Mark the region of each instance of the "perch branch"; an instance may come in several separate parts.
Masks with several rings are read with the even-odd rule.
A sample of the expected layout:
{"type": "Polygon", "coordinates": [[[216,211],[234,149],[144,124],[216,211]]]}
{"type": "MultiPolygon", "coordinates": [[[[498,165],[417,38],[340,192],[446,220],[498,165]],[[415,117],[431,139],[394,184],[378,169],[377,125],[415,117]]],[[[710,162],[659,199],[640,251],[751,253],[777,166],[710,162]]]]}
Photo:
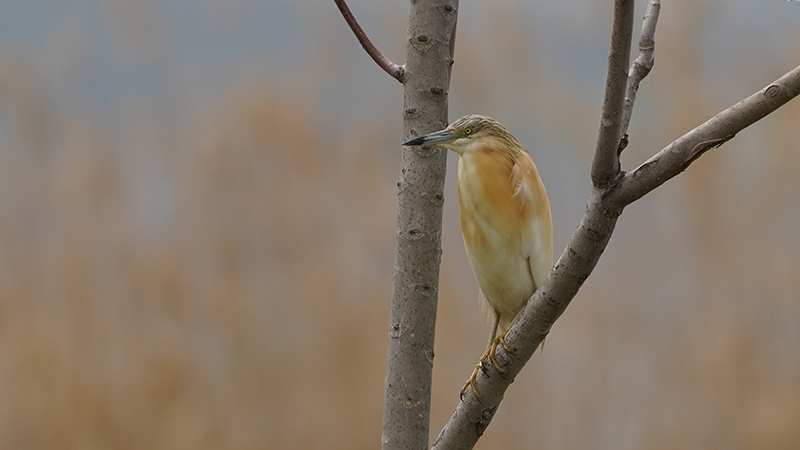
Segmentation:
{"type": "Polygon", "coordinates": [[[482,396],[476,397],[468,391],[443,429],[433,447],[438,450],[472,448],[491,420],[506,390],[563,312],[593,269],[603,252],[623,208],[679,173],[706,151],[721,145],[743,129],[759,120],[800,94],[800,66],[767,87],[734,105],[675,141],[625,177],[613,187],[593,190],[585,215],[565,250],[541,288],[532,297],[505,337],[512,354],[499,345],[495,356],[504,372],[497,371],[491,363],[484,364],[475,381],[475,387],[482,396]]]}
{"type": "MultiPolygon", "coordinates": [[[[480,396],[468,391],[432,446],[435,450],[472,448],[491,421],[507,389],[548,333],[552,325],[563,313],[599,260],[613,232],[616,222],[624,207],[641,197],[683,170],[706,151],[721,145],[743,129],[759,120],[800,94],[800,66],[765,88],[724,111],[675,141],[631,173],[624,175],[618,171],[617,145],[605,134],[613,135],[613,126],[606,129],[605,119],[621,115],[622,105],[608,100],[617,94],[607,92],[619,89],[619,73],[610,69],[608,75],[606,99],[592,174],[594,185],[584,217],[555,266],[541,287],[531,298],[505,336],[509,351],[498,345],[495,357],[501,367],[499,371],[491,362],[483,362],[474,384],[480,396]],[[607,184],[597,184],[596,174],[618,178],[599,178],[607,184]],[[602,139],[609,139],[604,146],[602,139]]],[[[621,17],[631,12],[617,1],[615,12],[615,33],[625,33],[624,27],[617,27],[621,17]]],[[[613,44],[609,64],[623,60],[619,55],[613,54],[620,49],[613,44]]],[[[656,16],[648,15],[645,19],[654,29],[656,16]]],[[[657,8],[658,1],[650,1],[651,8],[657,8]]]]}
{"type": "Polygon", "coordinates": [[[634,0],[616,0],[605,95],[600,126],[591,175],[594,188],[585,215],[566,249],[543,284],[531,298],[506,335],[506,342],[512,352],[499,348],[495,355],[502,367],[502,373],[491,363],[482,363],[483,370],[478,372],[474,385],[480,397],[468,391],[439,435],[433,446],[436,450],[472,448],[491,421],[508,387],[542,341],[592,271],[603,252],[622,209],[610,209],[603,201],[603,193],[621,173],[617,151],[621,137],[620,128],[624,105],[633,23],[634,0]]]}
{"type": "Polygon", "coordinates": [[[366,52],[378,65],[382,69],[388,74],[402,83],[404,77],[405,71],[404,67],[393,62],[380,52],[372,42],[358,23],[354,16],[347,5],[344,0],[333,0],[337,6],[345,20],[366,52]]]}
{"type": "Polygon", "coordinates": [[[595,266],[607,244],[621,210],[613,210],[604,205],[599,191],[595,190],[580,224],[560,258],[540,289],[533,295],[506,335],[506,342],[511,352],[498,345],[495,357],[502,368],[499,372],[489,360],[482,363],[483,370],[478,372],[474,385],[481,397],[475,396],[469,389],[433,445],[434,450],[450,450],[471,449],[489,425],[507,389],[549,332],[552,325],[561,315],[595,266]]]}

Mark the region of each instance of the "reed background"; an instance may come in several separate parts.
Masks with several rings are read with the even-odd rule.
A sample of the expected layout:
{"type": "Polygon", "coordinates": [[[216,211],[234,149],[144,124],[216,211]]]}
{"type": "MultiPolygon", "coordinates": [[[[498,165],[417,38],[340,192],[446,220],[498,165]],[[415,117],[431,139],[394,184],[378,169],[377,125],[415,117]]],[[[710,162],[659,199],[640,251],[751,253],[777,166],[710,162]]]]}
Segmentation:
{"type": "MultiPolygon", "coordinates": [[[[379,445],[401,135],[402,89],[367,58],[331,2],[259,0],[162,1],[158,0],[0,2],[0,448],[18,449],[192,449],[375,448],[379,445]]],[[[794,449],[800,442],[800,104],[797,100],[700,159],[683,174],[626,210],[599,266],[510,391],[478,448],[606,449],[794,449]]],[[[503,0],[490,2],[462,2],[450,100],[452,118],[476,112],[500,119],[533,154],[548,190],[554,215],[556,255],[560,253],[580,219],[589,190],[588,172],[597,128],[610,26],[611,1],[565,2],[503,0]]],[[[655,69],[642,85],[622,164],[630,170],[678,136],[796,66],[800,60],[800,4],[776,0],[665,1],[657,35],[655,69]]],[[[488,324],[461,244],[454,187],[455,156],[449,155],[432,415],[434,437],[458,402],[458,391],[483,350],[488,324]]],[[[394,61],[403,62],[406,3],[351,0],[351,8],[379,47],[394,61]]]]}

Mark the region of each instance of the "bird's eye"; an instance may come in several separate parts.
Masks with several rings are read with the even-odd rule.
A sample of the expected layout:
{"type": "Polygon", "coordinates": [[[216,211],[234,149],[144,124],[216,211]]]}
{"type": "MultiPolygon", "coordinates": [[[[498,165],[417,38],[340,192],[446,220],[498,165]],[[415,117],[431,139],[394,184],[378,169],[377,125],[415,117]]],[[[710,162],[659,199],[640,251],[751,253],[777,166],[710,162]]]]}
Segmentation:
{"type": "Polygon", "coordinates": [[[468,127],[466,129],[465,127],[463,131],[465,135],[469,135],[473,132],[472,128],[468,127]]]}

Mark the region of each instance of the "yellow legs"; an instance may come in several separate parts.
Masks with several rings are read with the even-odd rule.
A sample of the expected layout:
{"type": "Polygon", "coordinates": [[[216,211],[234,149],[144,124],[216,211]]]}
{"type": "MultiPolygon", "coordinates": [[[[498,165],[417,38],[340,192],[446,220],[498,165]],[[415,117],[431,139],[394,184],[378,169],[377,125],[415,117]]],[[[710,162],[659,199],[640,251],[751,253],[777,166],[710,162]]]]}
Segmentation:
{"type": "Polygon", "coordinates": [[[483,369],[484,360],[488,357],[499,373],[504,374],[505,370],[501,368],[495,357],[495,354],[498,344],[501,344],[507,352],[512,353],[512,352],[505,340],[506,331],[495,339],[496,334],[499,322],[499,314],[495,313],[495,318],[492,327],[486,351],[481,357],[472,374],[465,384],[462,388],[460,395],[462,399],[469,386],[477,398],[481,397],[474,384],[478,371],[483,369]]]}

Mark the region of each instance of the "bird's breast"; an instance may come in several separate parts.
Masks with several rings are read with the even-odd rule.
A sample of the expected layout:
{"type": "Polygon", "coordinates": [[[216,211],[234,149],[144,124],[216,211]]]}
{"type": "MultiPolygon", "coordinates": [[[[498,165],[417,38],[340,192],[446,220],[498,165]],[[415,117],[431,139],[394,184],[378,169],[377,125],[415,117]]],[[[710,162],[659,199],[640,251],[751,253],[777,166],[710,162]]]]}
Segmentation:
{"type": "Polygon", "coordinates": [[[513,165],[508,160],[489,154],[479,154],[463,154],[459,160],[458,183],[459,205],[462,221],[480,229],[485,233],[496,234],[507,239],[520,234],[520,226],[526,212],[520,209],[519,199],[515,197],[515,187],[511,178],[511,172],[513,165]]]}
{"type": "Polygon", "coordinates": [[[515,188],[511,175],[514,161],[491,153],[464,153],[459,159],[458,183],[459,205],[462,233],[470,264],[480,287],[491,306],[506,320],[512,320],[526,300],[535,290],[528,260],[522,249],[526,247],[526,241],[531,239],[526,211],[520,208],[519,200],[515,195],[515,188]]]}

